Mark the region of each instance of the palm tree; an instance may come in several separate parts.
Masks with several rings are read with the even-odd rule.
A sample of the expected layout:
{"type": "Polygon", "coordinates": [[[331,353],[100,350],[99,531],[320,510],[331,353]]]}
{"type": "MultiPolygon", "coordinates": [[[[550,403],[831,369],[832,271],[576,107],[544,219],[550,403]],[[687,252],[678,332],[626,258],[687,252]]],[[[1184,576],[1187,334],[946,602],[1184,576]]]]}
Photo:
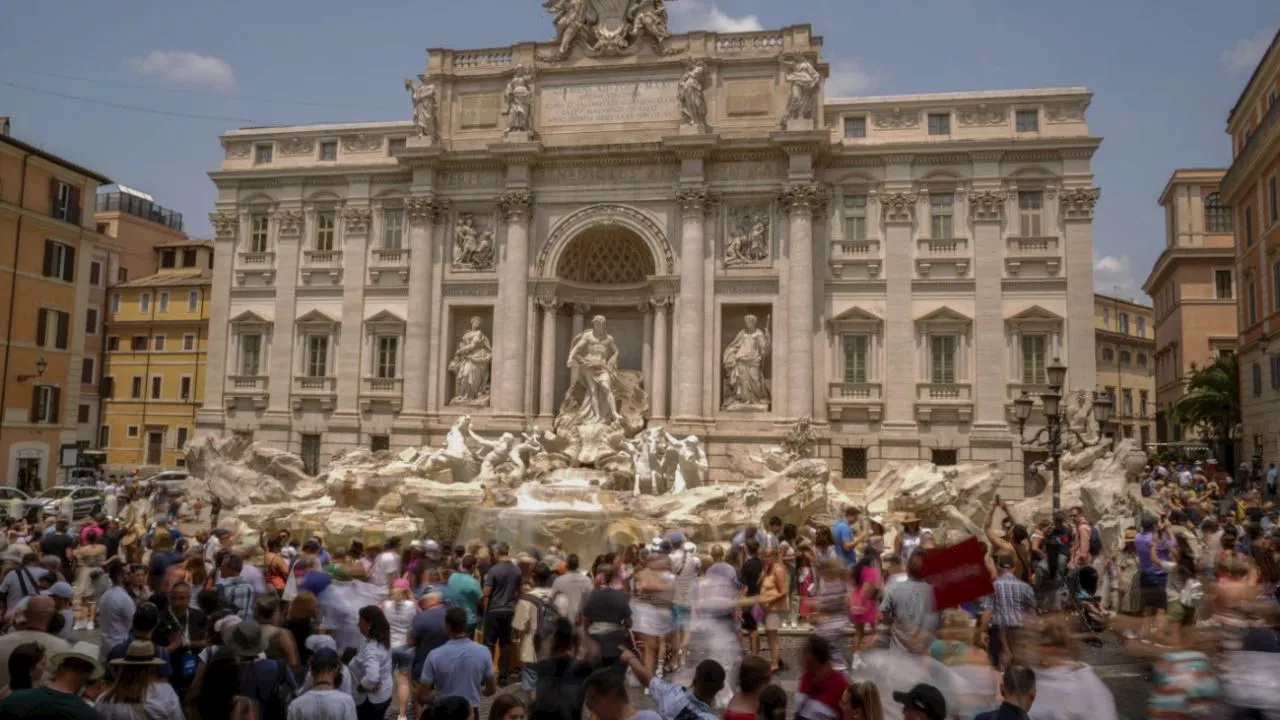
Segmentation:
{"type": "Polygon", "coordinates": [[[1171,410],[1171,422],[1197,430],[1202,437],[1214,437],[1220,444],[1220,457],[1224,462],[1227,458],[1231,432],[1241,422],[1241,415],[1238,359],[1235,353],[1217,357],[1209,366],[1198,368],[1195,363],[1191,364],[1191,373],[1185,393],[1173,403],[1171,410]]]}

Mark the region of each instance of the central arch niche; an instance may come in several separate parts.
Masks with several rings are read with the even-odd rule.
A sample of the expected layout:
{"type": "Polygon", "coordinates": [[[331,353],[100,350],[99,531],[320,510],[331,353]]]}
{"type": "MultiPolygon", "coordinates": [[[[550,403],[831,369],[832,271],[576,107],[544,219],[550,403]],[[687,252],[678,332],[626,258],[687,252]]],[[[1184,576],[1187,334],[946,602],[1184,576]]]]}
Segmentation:
{"type": "Polygon", "coordinates": [[[628,285],[642,283],[656,272],[653,256],[645,241],[635,232],[621,225],[590,227],[572,238],[562,252],[555,270],[556,277],[569,282],[593,285],[628,285]]]}

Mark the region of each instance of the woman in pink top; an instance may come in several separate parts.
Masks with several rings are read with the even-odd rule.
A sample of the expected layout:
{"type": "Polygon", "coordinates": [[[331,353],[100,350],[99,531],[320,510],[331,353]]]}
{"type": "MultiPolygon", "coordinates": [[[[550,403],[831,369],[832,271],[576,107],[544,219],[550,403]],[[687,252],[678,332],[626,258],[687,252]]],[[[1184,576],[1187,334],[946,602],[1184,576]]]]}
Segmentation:
{"type": "Polygon", "coordinates": [[[862,665],[860,654],[866,625],[875,628],[877,622],[881,576],[879,553],[873,548],[868,546],[859,560],[851,571],[852,589],[849,618],[855,627],[855,631],[851,667],[856,668],[862,665]]]}

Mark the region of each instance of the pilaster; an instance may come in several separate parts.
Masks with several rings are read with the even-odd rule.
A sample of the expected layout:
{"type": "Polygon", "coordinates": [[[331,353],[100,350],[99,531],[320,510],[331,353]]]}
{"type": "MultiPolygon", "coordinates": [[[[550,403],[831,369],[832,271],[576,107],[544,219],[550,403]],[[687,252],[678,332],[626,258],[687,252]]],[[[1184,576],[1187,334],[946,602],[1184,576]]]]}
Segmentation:
{"type": "Polygon", "coordinates": [[[430,350],[430,328],[433,308],[431,288],[432,260],[432,238],[436,222],[443,211],[443,206],[431,195],[408,198],[404,204],[409,227],[410,270],[406,324],[405,353],[406,358],[403,387],[403,415],[412,417],[425,415],[429,407],[428,380],[434,370],[429,360],[430,350]]]}
{"type": "Polygon", "coordinates": [[[703,400],[703,377],[706,305],[704,293],[707,244],[704,240],[704,223],[713,198],[706,186],[685,186],[678,190],[676,199],[681,209],[681,244],[680,285],[677,329],[679,356],[677,365],[680,369],[675,382],[674,413],[678,423],[697,423],[704,417],[703,400]]]}
{"type": "Polygon", "coordinates": [[[789,277],[787,298],[788,336],[786,376],[788,385],[788,417],[812,417],[814,405],[814,329],[815,325],[814,298],[817,283],[814,278],[813,245],[813,215],[823,213],[828,205],[824,187],[813,183],[795,183],[785,187],[778,199],[789,216],[789,256],[787,266],[789,277]]]}
{"type": "Polygon", "coordinates": [[[364,334],[364,293],[369,234],[371,223],[371,210],[367,207],[347,207],[341,214],[343,233],[343,292],[341,337],[338,341],[337,366],[337,415],[357,416],[359,412],[359,397],[362,389],[364,334]]]}
{"type": "Polygon", "coordinates": [[[660,297],[650,300],[653,307],[653,348],[651,402],[651,419],[660,420],[667,418],[667,391],[670,374],[670,366],[668,358],[668,310],[674,300],[669,297],[660,297]]]}
{"type": "Polygon", "coordinates": [[[228,329],[230,292],[240,218],[233,212],[218,211],[210,214],[209,219],[214,231],[214,244],[209,327],[207,340],[204,385],[204,406],[196,413],[195,424],[201,432],[221,434],[225,420],[224,396],[228,364],[228,329]]]}
{"type": "MultiPolygon", "coordinates": [[[[292,416],[291,397],[295,372],[293,354],[296,344],[294,330],[296,315],[296,296],[304,223],[293,221],[286,223],[280,221],[284,212],[294,219],[297,211],[281,210],[273,216],[271,222],[277,267],[274,319],[270,338],[265,338],[268,373],[268,414],[283,418],[286,423],[292,416]]],[[[305,226],[313,226],[315,221],[314,212],[307,212],[305,226]]]]}
{"type": "Polygon", "coordinates": [[[917,195],[907,192],[888,192],[876,195],[884,227],[884,274],[886,282],[885,353],[886,365],[895,364],[893,370],[886,370],[884,377],[885,405],[884,422],[886,430],[907,434],[915,431],[914,405],[917,379],[915,325],[912,315],[913,245],[913,225],[915,221],[918,201],[917,195]]]}
{"type": "Polygon", "coordinates": [[[529,225],[534,195],[527,190],[518,189],[508,191],[499,198],[499,211],[506,224],[505,238],[499,260],[497,309],[494,320],[494,336],[495,360],[492,373],[493,407],[497,414],[512,416],[523,416],[527,369],[529,300],[528,291],[528,263],[529,225]]]}
{"type": "Polygon", "coordinates": [[[974,281],[975,285],[974,348],[975,366],[973,375],[975,399],[975,425],[1008,432],[1008,425],[1004,412],[1006,396],[1005,382],[1009,374],[1006,368],[1007,348],[1004,331],[1002,277],[1004,253],[1002,235],[1002,225],[1007,205],[1007,193],[1000,191],[982,190],[969,193],[968,203],[961,204],[973,219],[974,281]]]}
{"type": "Polygon", "coordinates": [[[1100,196],[1100,188],[1072,188],[1059,191],[1059,206],[1062,212],[1064,256],[1067,284],[1066,323],[1067,357],[1062,359],[1069,369],[1066,385],[1069,390],[1091,390],[1096,387],[1095,334],[1093,327],[1093,293],[1092,222],[1096,203],[1100,196]]]}

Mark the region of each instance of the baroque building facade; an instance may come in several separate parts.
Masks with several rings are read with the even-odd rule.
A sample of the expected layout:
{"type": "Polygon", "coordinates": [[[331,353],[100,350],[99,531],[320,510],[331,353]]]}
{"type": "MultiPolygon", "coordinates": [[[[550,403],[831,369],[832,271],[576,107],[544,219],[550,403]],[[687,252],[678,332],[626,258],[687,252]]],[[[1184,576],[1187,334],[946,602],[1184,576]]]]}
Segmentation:
{"type": "Polygon", "coordinates": [[[578,381],[577,342],[598,325],[615,341],[614,364],[640,378],[648,423],[703,438],[715,480],[752,476],[760,446],[776,444],[798,418],[812,418],[822,454],[849,479],[873,475],[885,460],[1003,462],[1012,496],[1022,488],[1023,454],[1014,436],[1009,403],[1020,393],[1045,388],[1045,366],[1057,357],[1070,366],[1069,389],[1095,388],[1091,219],[1098,194],[1089,164],[1102,140],[1090,134],[1085,116],[1092,95],[1081,88],[826,99],[822,41],[805,25],[752,33],[670,35],[654,16],[611,30],[606,13],[595,29],[561,16],[556,41],[478,50],[431,50],[419,81],[407,80],[413,121],[243,129],[222,135],[225,159],[211,176],[218,189],[207,383],[197,428],[216,433],[240,432],[298,453],[315,466],[340,450],[435,444],[459,414],[469,414],[482,433],[550,426],[578,381]]]}

